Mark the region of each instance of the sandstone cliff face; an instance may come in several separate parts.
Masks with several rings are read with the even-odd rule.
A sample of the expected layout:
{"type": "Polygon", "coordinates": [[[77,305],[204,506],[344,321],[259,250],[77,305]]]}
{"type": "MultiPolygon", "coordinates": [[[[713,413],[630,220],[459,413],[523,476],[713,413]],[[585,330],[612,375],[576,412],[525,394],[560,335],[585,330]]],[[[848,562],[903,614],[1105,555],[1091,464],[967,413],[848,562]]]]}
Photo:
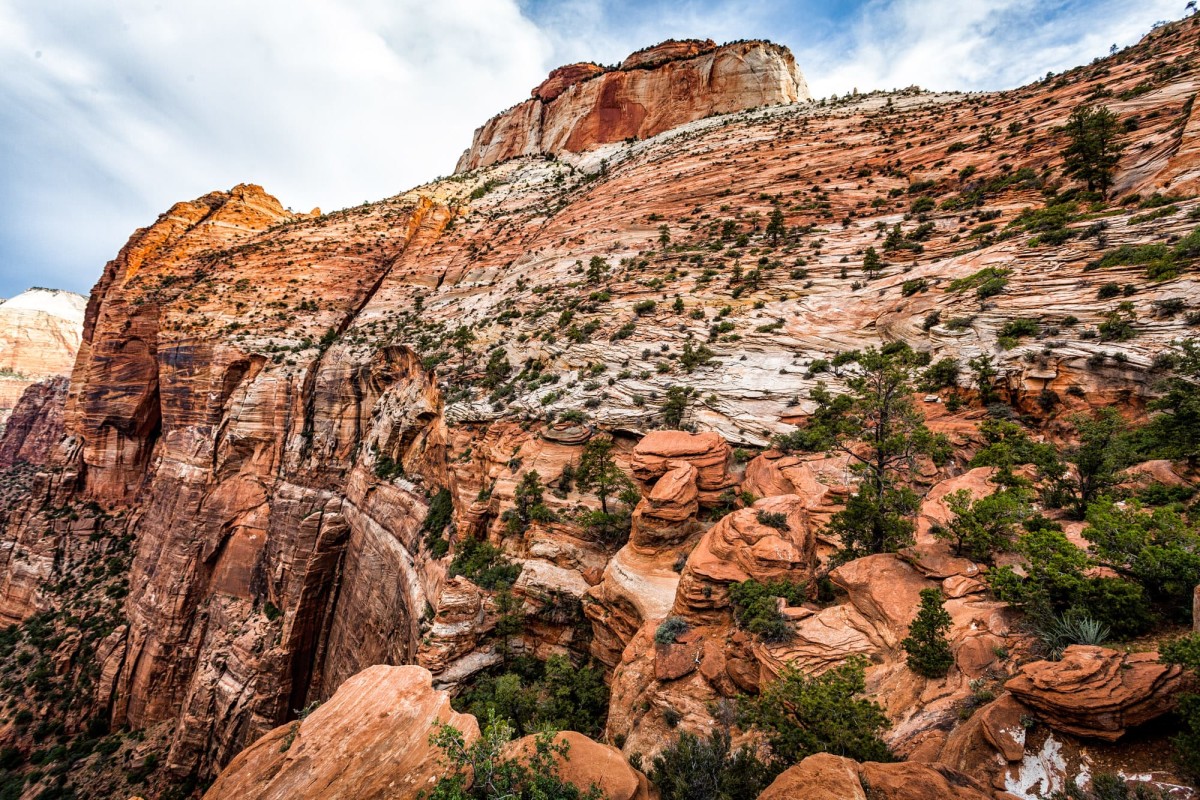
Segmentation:
{"type": "Polygon", "coordinates": [[[86,299],[71,292],[49,289],[33,288],[0,304],[0,432],[2,432],[9,416],[27,387],[44,378],[70,374],[80,344],[86,299]]]}
{"type": "Polygon", "coordinates": [[[584,63],[558,69],[532,92],[533,97],[498,115],[476,131],[473,141],[455,169],[461,173],[518,156],[580,152],[601,144],[635,138],[647,138],[677,126],[715,114],[724,114],[766,105],[810,100],[807,85],[788,49],[766,42],[744,42],[717,47],[712,41],[670,42],[633,54],[612,72],[584,63]]]}
{"type": "MultiPolygon", "coordinates": [[[[1151,389],[1155,356],[1189,332],[1186,314],[1162,312],[1164,299],[1195,305],[1195,271],[1151,283],[1140,267],[1084,268],[1114,246],[1165,242],[1195,229],[1196,199],[1146,223],[1133,205],[1110,207],[1100,243],[1081,216],[1062,245],[1047,246],[1016,220],[1052,187],[1068,110],[1102,83],[1117,96],[1146,79],[1161,59],[1180,60],[1183,71],[1113,110],[1140,115],[1139,135],[1162,142],[1163,192],[1187,185],[1195,22],[1160,30],[1142,48],[1040,85],[978,97],[908,93],[851,98],[836,105],[792,104],[669,125],[671,130],[629,145],[592,141],[575,152],[564,142],[605,131],[601,87],[642,91],[677,78],[701,95],[683,106],[688,115],[723,84],[691,83],[696,65],[784,58],[762,44],[733,45],[574,82],[586,69],[563,75],[533,103],[574,109],[553,127],[559,160],[510,160],[365,206],[321,216],[292,216],[258,186],[242,186],[179,204],[133,237],[96,284],[63,413],[64,436],[47,464],[6,471],[0,534],[0,623],[21,622],[79,599],[69,577],[121,554],[119,610],[92,647],[100,669],[73,721],[97,714],[117,725],[168,730],[161,781],[214,774],[248,744],[375,664],[420,663],[439,687],[457,687],[498,661],[495,594],[446,571],[467,536],[486,538],[521,568],[513,593],[528,623],[510,645],[521,654],[595,656],[614,671],[609,740],[649,755],[673,736],[667,710],[681,714],[683,730],[708,730],[711,702],[755,689],[789,662],[819,671],[855,652],[873,659],[870,689],[882,697],[904,755],[980,754],[979,740],[947,741],[971,682],[1008,666],[995,651],[1018,641],[1007,609],[986,599],[975,568],[923,537],[915,551],[844,566],[833,579],[845,594],[829,606],[785,608],[799,635],[786,646],[765,646],[733,628],[723,591],[744,576],[808,578],[830,548],[820,529],[855,481],[846,459],[745,453],[803,419],[818,380],[838,390],[852,371],[827,364],[838,352],[899,341],[961,365],[985,352],[997,363],[999,392],[1052,437],[1062,416],[1115,402],[1135,415],[1151,389]],[[611,436],[617,464],[640,483],[629,543],[607,543],[581,520],[600,503],[569,480],[587,441],[611,436]],[[956,669],[945,683],[915,681],[898,650],[920,589],[940,586],[951,600],[956,669]],[[1096,330],[1117,307],[1095,297],[1102,281],[1134,284],[1135,339],[1102,342],[1096,330]],[[552,518],[510,534],[504,521],[523,473],[539,472],[552,518]],[[1009,270],[1003,292],[984,301],[949,284],[989,266],[1009,270]],[[688,617],[694,633],[667,649],[653,642],[656,625],[672,612],[688,617]],[[444,488],[453,500],[445,531],[423,531],[431,498],[444,488]],[[999,331],[1018,316],[1038,320],[1039,334],[1001,345],[999,331]],[[859,274],[865,248],[881,249],[887,264],[879,278],[859,274]],[[755,524],[760,509],[785,515],[787,533],[755,524]],[[979,141],[996,116],[1020,134],[979,141]],[[786,229],[772,238],[764,224],[778,206],[786,229]],[[929,196],[935,208],[913,213],[914,196],[929,196]]],[[[970,453],[979,405],[952,412],[935,395],[917,400],[933,426],[970,453]]],[[[962,458],[920,476],[924,488],[959,479],[962,458]]],[[[530,142],[512,115],[513,139],[495,127],[494,154],[530,142]]],[[[1117,178],[1129,181],[1140,154],[1127,152],[1117,178]]]]}

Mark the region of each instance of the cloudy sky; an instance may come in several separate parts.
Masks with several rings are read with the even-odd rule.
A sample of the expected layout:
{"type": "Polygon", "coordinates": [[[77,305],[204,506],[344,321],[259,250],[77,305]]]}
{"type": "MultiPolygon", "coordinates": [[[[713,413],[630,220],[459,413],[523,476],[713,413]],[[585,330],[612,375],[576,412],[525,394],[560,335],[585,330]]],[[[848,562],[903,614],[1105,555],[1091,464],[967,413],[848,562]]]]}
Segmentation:
{"type": "Polygon", "coordinates": [[[553,66],[583,59],[613,64],[633,50],[669,37],[768,38],[792,48],[815,96],[916,84],[929,88],[973,90],[1011,87],[1105,54],[1110,46],[1132,44],[1157,21],[1182,16],[1186,0],[771,0],[156,0],[0,0],[0,298],[37,284],[86,292],[135,227],[149,224],[173,203],[242,182],[260,183],[289,207],[333,209],[389,196],[450,171],[477,124],[523,98],[553,66]]]}

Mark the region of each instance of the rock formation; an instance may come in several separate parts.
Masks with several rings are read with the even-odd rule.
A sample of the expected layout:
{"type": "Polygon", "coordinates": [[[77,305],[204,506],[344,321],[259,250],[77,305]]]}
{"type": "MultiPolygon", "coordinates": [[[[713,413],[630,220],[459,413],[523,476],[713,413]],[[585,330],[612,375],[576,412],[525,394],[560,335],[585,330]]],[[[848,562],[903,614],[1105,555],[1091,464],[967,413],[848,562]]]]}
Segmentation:
{"type": "Polygon", "coordinates": [[[1180,667],[1160,663],[1156,653],[1123,654],[1113,650],[1094,646],[1074,645],[1066,648],[1060,661],[1039,661],[1027,665],[1004,685],[1019,700],[1034,711],[1041,720],[1054,729],[1084,737],[1113,741],[1121,737],[1128,728],[1138,726],[1169,712],[1175,705],[1178,693],[1186,686],[1186,679],[1180,667]]]}
{"type": "Polygon", "coordinates": [[[909,762],[892,764],[866,763],[860,764],[849,759],[829,754],[818,754],[809,757],[783,773],[759,796],[759,800],[925,800],[936,797],[951,800],[989,800],[1012,796],[995,795],[966,775],[937,765],[928,765],[909,762]]]}
{"type": "Polygon", "coordinates": [[[742,42],[718,47],[711,41],[666,42],[630,55],[617,69],[607,70],[592,64],[574,64],[554,70],[546,80],[532,91],[532,97],[493,118],[475,132],[472,144],[457,164],[457,173],[485,167],[513,157],[583,151],[605,143],[647,138],[685,123],[716,114],[725,114],[762,106],[809,100],[808,88],[788,49],[766,42],[742,42]]]}
{"type": "Polygon", "coordinates": [[[460,730],[468,744],[480,735],[475,718],[452,711],[448,693],[432,690],[429,672],[414,666],[373,666],[348,679],[329,700],[303,719],[275,729],[238,754],[204,796],[206,800],[286,800],[321,797],[330,800],[415,800],[444,773],[437,749],[429,744],[428,737],[436,724],[448,724],[460,730]]]}

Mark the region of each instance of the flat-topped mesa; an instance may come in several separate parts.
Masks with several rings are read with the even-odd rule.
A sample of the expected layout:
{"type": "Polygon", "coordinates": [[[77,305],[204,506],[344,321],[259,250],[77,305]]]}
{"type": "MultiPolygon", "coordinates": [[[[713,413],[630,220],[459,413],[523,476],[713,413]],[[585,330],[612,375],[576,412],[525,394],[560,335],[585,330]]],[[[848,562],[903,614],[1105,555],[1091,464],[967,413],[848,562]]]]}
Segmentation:
{"type": "Polygon", "coordinates": [[[475,132],[471,147],[460,158],[455,172],[463,172],[516,157],[568,151],[581,152],[601,144],[633,138],[645,138],[713,114],[736,112],[756,107],[811,100],[808,87],[788,48],[765,41],[744,41],[718,46],[710,40],[671,41],[630,54],[617,68],[608,69],[592,63],[577,63],[557,68],[532,93],[531,98],[492,118],[475,132]]]}

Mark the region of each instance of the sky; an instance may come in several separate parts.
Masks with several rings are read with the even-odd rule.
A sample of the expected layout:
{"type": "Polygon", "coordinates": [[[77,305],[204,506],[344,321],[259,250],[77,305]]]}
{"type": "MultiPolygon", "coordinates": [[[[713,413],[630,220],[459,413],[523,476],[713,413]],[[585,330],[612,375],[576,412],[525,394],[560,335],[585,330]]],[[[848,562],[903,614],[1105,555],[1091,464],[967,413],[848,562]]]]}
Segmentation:
{"type": "Polygon", "coordinates": [[[135,228],[150,224],[174,203],[245,182],[261,184],[287,207],[328,211],[390,196],[450,172],[475,128],[492,115],[524,99],[552,67],[576,61],[618,62],[628,53],[666,38],[768,39],[791,47],[815,97],[916,85],[929,89],[986,90],[1014,87],[1136,42],[1157,21],[1182,17],[1186,0],[771,0],[164,0],[0,0],[0,298],[36,285],[87,292],[135,228]]]}

